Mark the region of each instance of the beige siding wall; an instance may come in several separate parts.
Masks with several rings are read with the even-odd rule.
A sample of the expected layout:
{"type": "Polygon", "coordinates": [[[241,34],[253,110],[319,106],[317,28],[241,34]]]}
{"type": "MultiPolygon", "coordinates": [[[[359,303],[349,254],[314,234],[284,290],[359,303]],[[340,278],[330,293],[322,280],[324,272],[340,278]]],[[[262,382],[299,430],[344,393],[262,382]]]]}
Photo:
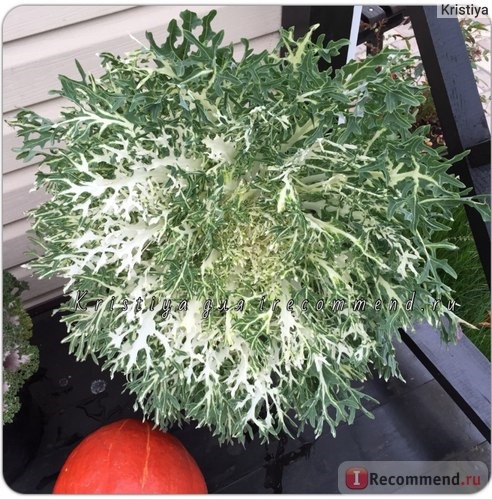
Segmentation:
{"type": "MultiPolygon", "coordinates": [[[[15,7],[6,15],[3,25],[3,110],[4,114],[2,160],[3,180],[3,267],[19,278],[28,281],[30,288],[23,296],[26,307],[30,307],[60,295],[63,284],[61,279],[39,280],[31,276],[29,271],[21,267],[28,259],[24,254],[30,248],[26,232],[30,228],[25,213],[48,198],[44,192],[30,192],[38,166],[35,158],[27,162],[17,161],[11,149],[19,144],[15,131],[4,122],[14,117],[19,108],[28,107],[45,117],[55,119],[64,103],[62,99],[49,94],[49,90],[59,88],[57,75],[64,74],[70,77],[78,77],[73,59],[78,59],[86,71],[100,74],[98,52],[108,51],[119,54],[138,48],[138,41],[146,42],[145,31],[152,31],[158,41],[164,38],[168,22],[179,15],[184,6],[91,6],[87,5],[61,6],[23,6],[15,7]]],[[[241,38],[250,38],[252,47],[257,50],[270,49],[276,44],[281,18],[281,6],[228,6],[213,7],[219,12],[214,21],[214,27],[225,30],[225,42],[239,43],[241,38]]],[[[202,14],[208,12],[211,7],[195,6],[191,9],[202,14]]]]}

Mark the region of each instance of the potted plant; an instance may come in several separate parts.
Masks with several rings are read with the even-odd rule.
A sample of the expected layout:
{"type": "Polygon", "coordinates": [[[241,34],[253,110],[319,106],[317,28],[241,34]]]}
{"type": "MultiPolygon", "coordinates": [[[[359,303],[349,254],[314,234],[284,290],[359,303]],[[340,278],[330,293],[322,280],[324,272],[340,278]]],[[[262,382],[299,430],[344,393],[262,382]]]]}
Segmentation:
{"type": "Polygon", "coordinates": [[[446,230],[451,211],[458,204],[470,204],[488,218],[488,205],[470,197],[458,178],[446,172],[453,162],[426,144],[428,126],[410,130],[416,116],[411,111],[423,101],[422,90],[405,74],[409,53],[388,49],[362,62],[351,62],[335,73],[317,69],[320,58],[329,62],[345,41],[312,40],[313,29],[296,41],[292,30],[280,32],[280,42],[274,51],[254,54],[244,39],[244,57],[235,61],[232,46],[222,46],[223,33],[212,30],[213,10],[203,18],[184,10],[180,23],[172,21],[162,45],[148,32],[148,46],[122,57],[101,53],[105,74],[97,79],[80,68],[80,81],[61,76],[60,94],[73,102],[55,122],[24,109],[13,122],[24,142],[18,158],[40,155],[47,170],[38,172],[36,185],[50,192],[52,199],[31,212],[33,237],[39,248],[30,266],[40,277],[63,276],[69,280],[65,290],[73,299],[62,307],[70,350],[79,360],[96,356],[111,373],[124,372],[128,387],[149,419],[161,427],[192,419],[213,429],[219,440],[242,440],[255,431],[263,438],[300,431],[308,423],[319,436],[326,424],[333,434],[341,421],[351,422],[368,397],[358,388],[373,368],[383,377],[400,376],[392,343],[399,327],[411,328],[415,322],[426,320],[441,331],[444,340],[453,342],[460,319],[447,306],[453,291],[442,282],[443,273],[455,274],[439,252],[455,247],[446,242],[431,242],[434,232],[446,230]]]}

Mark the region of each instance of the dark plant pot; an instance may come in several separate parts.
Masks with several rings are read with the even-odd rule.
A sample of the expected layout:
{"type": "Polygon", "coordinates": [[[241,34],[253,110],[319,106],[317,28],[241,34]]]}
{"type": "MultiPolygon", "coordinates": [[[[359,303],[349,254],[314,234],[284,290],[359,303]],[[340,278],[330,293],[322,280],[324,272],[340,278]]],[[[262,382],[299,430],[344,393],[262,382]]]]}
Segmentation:
{"type": "Polygon", "coordinates": [[[37,452],[42,439],[43,429],[43,422],[42,413],[38,405],[34,399],[29,389],[29,385],[25,385],[19,394],[21,405],[19,412],[15,416],[13,422],[3,425],[3,470],[4,478],[7,484],[12,483],[25,469],[28,463],[33,459],[37,452]]]}

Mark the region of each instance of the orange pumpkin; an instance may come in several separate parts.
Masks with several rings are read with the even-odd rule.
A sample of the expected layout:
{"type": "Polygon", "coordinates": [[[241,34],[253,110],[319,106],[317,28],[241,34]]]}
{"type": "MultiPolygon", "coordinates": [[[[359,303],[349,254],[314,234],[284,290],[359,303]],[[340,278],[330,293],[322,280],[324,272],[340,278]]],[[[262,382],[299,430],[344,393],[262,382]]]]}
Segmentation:
{"type": "Polygon", "coordinates": [[[124,419],[102,427],[85,438],[79,444],[69,455],[58,476],[53,493],[64,494],[190,494],[207,493],[207,487],[202,474],[195,461],[178,439],[171,435],[152,428],[151,424],[131,419],[124,419]]]}

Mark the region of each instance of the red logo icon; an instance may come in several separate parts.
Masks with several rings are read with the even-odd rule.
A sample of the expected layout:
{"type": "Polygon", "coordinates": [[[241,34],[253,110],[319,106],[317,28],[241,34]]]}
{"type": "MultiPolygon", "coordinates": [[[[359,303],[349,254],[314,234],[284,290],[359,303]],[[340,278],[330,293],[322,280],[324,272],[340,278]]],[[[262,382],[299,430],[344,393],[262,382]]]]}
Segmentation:
{"type": "Polygon", "coordinates": [[[346,471],[345,476],[345,480],[346,486],[350,489],[365,489],[368,484],[368,471],[363,467],[351,467],[346,471]]]}

